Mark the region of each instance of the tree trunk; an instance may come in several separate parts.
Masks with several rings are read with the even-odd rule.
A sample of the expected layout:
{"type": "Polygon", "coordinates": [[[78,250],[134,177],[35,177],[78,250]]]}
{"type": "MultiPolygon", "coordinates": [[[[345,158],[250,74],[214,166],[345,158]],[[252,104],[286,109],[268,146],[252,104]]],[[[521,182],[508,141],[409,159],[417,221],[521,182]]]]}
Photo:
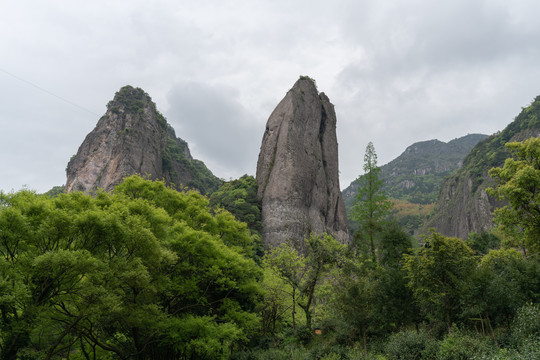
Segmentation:
{"type": "Polygon", "coordinates": [[[364,349],[364,353],[367,357],[368,352],[367,351],[367,335],[366,328],[364,325],[362,328],[363,343],[364,349]]]}
{"type": "Polygon", "coordinates": [[[489,316],[486,312],[486,319],[490,332],[490,334],[497,348],[498,349],[499,349],[499,345],[496,339],[491,323],[489,317],[489,316]]]}
{"type": "Polygon", "coordinates": [[[292,299],[292,303],[293,301],[292,308],[292,313],[293,325],[293,329],[296,329],[296,323],[295,314],[296,312],[295,307],[296,303],[296,299],[295,292],[296,290],[293,286],[292,299]]]}

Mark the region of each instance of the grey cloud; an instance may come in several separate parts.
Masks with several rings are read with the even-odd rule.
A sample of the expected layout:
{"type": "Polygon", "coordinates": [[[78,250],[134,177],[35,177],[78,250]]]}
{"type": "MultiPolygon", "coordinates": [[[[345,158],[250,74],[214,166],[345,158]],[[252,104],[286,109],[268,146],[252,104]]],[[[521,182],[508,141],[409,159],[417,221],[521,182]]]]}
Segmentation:
{"type": "Polygon", "coordinates": [[[190,143],[195,156],[199,156],[218,176],[227,178],[240,176],[245,173],[254,174],[258,152],[264,128],[260,129],[254,121],[254,117],[239,102],[237,98],[238,94],[234,89],[221,86],[212,86],[205,84],[192,82],[177,85],[170,90],[168,97],[170,107],[166,114],[169,121],[177,131],[177,135],[190,143]]]}
{"type": "Polygon", "coordinates": [[[226,178],[254,172],[265,120],[299,75],[311,75],[336,106],[342,187],[355,178],[362,169],[362,157],[367,141],[374,141],[381,164],[390,161],[413,142],[437,138],[444,141],[471,132],[492,132],[503,129],[526,104],[539,94],[540,23],[537,19],[540,3],[532,0],[460,0],[443,2],[428,0],[377,0],[296,1],[284,0],[237,3],[218,1],[131,0],[80,2],[59,0],[45,4],[12,1],[0,15],[2,67],[100,115],[89,115],[53,98],[47,98],[0,74],[0,96],[3,100],[0,118],[0,166],[10,169],[2,173],[0,189],[18,188],[25,183],[42,191],[64,182],[66,162],[105,110],[105,105],[122,85],[130,84],[144,89],[192,149],[217,175],[226,178]]]}

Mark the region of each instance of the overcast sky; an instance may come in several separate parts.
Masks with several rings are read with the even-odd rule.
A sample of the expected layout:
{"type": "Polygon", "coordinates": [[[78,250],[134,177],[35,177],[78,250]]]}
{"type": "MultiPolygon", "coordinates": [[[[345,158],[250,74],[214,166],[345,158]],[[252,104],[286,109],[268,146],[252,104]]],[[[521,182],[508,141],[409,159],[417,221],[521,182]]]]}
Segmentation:
{"type": "Polygon", "coordinates": [[[342,190],[362,172],[363,156],[368,141],[373,141],[381,166],[400,155],[411,143],[433,139],[447,141],[472,133],[491,134],[502,129],[540,93],[540,2],[535,0],[489,1],[465,0],[325,0],[214,1],[144,0],[87,1],[65,0],[3,0],[0,15],[0,190],[9,191],[25,187],[42,192],[65,183],[65,166],[102,115],[117,90],[127,84],[145,89],[180,137],[187,141],[194,157],[203,160],[218,177],[227,179],[255,173],[257,158],[267,118],[301,74],[316,79],[319,91],[325,92],[336,108],[342,190]]]}

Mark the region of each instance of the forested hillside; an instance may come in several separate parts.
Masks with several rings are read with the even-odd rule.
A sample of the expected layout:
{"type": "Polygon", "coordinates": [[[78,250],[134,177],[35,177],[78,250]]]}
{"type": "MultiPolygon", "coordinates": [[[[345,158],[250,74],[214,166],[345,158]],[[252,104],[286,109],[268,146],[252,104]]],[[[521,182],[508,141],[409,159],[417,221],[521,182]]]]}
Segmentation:
{"type": "MultiPolygon", "coordinates": [[[[383,190],[394,203],[393,216],[409,233],[413,234],[420,228],[427,217],[432,211],[444,178],[460,167],[465,157],[476,144],[488,136],[480,134],[470,134],[446,143],[436,140],[432,140],[415,143],[407,148],[399,157],[380,167],[380,176],[383,181],[383,190]]],[[[358,179],[354,181],[342,192],[347,212],[350,216],[352,204],[358,193],[358,188],[362,181],[363,174],[358,179]]],[[[350,223],[351,228],[355,228],[354,223],[350,223]]]]}
{"type": "Polygon", "coordinates": [[[487,173],[491,168],[502,165],[505,159],[510,156],[510,152],[505,148],[505,144],[512,141],[522,141],[528,138],[540,136],[540,95],[528,106],[522,109],[518,116],[503,130],[478,143],[465,158],[461,169],[447,178],[442,186],[438,199],[433,217],[427,222],[425,229],[433,227],[438,231],[449,236],[455,236],[465,239],[472,232],[478,232],[489,231],[493,226],[492,214],[495,208],[502,205],[486,193],[485,189],[494,184],[487,173]]]}
{"type": "MultiPolygon", "coordinates": [[[[477,134],[470,134],[446,143],[438,140],[432,140],[415,143],[407,148],[400,156],[386,164],[381,166],[381,177],[384,182],[384,189],[387,195],[391,198],[418,204],[427,204],[435,202],[444,177],[460,167],[464,159],[470,151],[478,142],[487,137],[487,135],[477,134]]],[[[346,207],[349,208],[357,192],[358,180],[354,180],[343,192],[346,207]]]]}

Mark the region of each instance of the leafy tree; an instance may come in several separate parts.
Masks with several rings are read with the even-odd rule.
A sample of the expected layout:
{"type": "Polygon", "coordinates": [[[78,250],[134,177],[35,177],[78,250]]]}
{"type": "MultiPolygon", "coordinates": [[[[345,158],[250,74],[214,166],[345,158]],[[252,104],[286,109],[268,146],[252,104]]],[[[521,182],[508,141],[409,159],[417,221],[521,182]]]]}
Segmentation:
{"type": "Polygon", "coordinates": [[[244,175],[239,179],[224,183],[221,187],[210,196],[210,206],[217,208],[222,208],[234,215],[237,220],[246,223],[253,235],[254,250],[256,259],[259,260],[262,256],[264,251],[262,243],[262,238],[260,233],[262,228],[261,217],[261,203],[257,196],[258,186],[256,181],[253,176],[244,175]]]}
{"type": "Polygon", "coordinates": [[[264,293],[264,299],[260,307],[261,319],[261,329],[263,338],[269,336],[274,337],[282,330],[286,324],[294,323],[296,322],[294,309],[296,300],[293,296],[294,288],[288,283],[274,272],[267,264],[263,264],[264,278],[261,285],[264,293]]]}
{"type": "Polygon", "coordinates": [[[479,233],[471,232],[466,240],[466,244],[479,255],[484,255],[488,253],[492,249],[497,249],[500,245],[501,241],[495,234],[488,232],[484,232],[479,233]]]}
{"type": "MultiPolygon", "coordinates": [[[[312,234],[309,238],[305,239],[307,252],[306,256],[302,254],[292,246],[285,243],[271,250],[266,256],[265,260],[274,271],[277,274],[283,279],[290,284],[293,289],[293,303],[296,302],[305,313],[307,329],[311,331],[313,312],[313,306],[315,299],[316,290],[325,275],[334,266],[340,261],[345,250],[345,246],[329,235],[325,234],[321,235],[312,234]],[[298,292],[298,298],[296,298],[296,292],[298,292]]],[[[293,325],[295,311],[293,307],[293,325]]]]}
{"type": "Polygon", "coordinates": [[[262,273],[252,259],[252,240],[245,224],[239,223],[229,213],[222,211],[212,216],[207,199],[194,192],[179,193],[166,187],[163,182],[153,182],[133,176],[117,187],[114,194],[99,192],[93,197],[79,193],[61,194],[55,198],[24,191],[0,196],[0,359],[13,359],[30,357],[47,359],[72,357],[87,358],[153,359],[200,358],[216,359],[227,358],[232,348],[246,341],[259,322],[255,311],[261,295],[259,283],[262,273]]]}
{"type": "Polygon", "coordinates": [[[513,249],[492,250],[483,257],[463,288],[464,317],[473,318],[480,322],[483,334],[488,331],[494,342],[498,347],[498,342],[495,335],[494,328],[497,324],[501,325],[508,324],[518,307],[525,303],[526,296],[526,290],[521,288],[523,274],[520,270],[525,260],[522,254],[513,249]]]}
{"type": "Polygon", "coordinates": [[[382,232],[380,242],[380,267],[378,271],[378,280],[375,288],[376,296],[375,307],[377,310],[377,316],[380,320],[379,327],[382,330],[398,330],[401,326],[415,322],[417,325],[420,319],[418,309],[415,305],[411,290],[407,286],[406,272],[402,269],[403,263],[403,255],[412,253],[412,248],[411,238],[400,226],[395,223],[389,223],[382,232]]]}
{"type": "Polygon", "coordinates": [[[516,237],[520,242],[524,251],[528,249],[536,252],[540,250],[540,198],[540,138],[531,138],[522,142],[507,143],[506,146],[515,158],[507,158],[502,168],[492,168],[489,172],[490,176],[495,179],[497,186],[488,190],[491,195],[495,196],[499,199],[508,201],[508,205],[495,210],[495,221],[505,234],[516,237]]]}
{"type": "Polygon", "coordinates": [[[461,289],[465,280],[475,267],[475,261],[472,250],[460,239],[441,235],[433,232],[427,238],[424,246],[411,255],[405,254],[403,268],[407,272],[408,284],[412,291],[415,299],[430,318],[444,322],[450,334],[452,322],[456,320],[459,313],[461,296],[461,289]]]}
{"type": "Polygon", "coordinates": [[[352,338],[362,337],[364,354],[367,354],[367,343],[368,333],[373,332],[377,325],[378,321],[376,309],[374,305],[377,301],[377,295],[376,291],[378,284],[377,269],[370,260],[363,262],[357,258],[346,262],[343,269],[343,273],[335,289],[333,300],[334,311],[338,317],[351,326],[353,330],[352,338]]]}
{"type": "Polygon", "coordinates": [[[261,205],[257,196],[258,186],[254,176],[243,175],[241,178],[225,183],[216,191],[210,197],[210,205],[214,207],[221,207],[232,213],[239,221],[245,222],[252,231],[259,234],[261,230],[261,205]]]}
{"type": "Polygon", "coordinates": [[[377,165],[377,156],[372,142],[368,142],[364,158],[364,176],[358,179],[361,181],[356,198],[353,204],[350,218],[360,226],[358,237],[367,236],[367,239],[372,259],[375,263],[377,260],[375,239],[377,235],[383,228],[382,224],[384,220],[389,214],[392,206],[382,189],[383,183],[379,177],[380,169],[377,165]]]}

